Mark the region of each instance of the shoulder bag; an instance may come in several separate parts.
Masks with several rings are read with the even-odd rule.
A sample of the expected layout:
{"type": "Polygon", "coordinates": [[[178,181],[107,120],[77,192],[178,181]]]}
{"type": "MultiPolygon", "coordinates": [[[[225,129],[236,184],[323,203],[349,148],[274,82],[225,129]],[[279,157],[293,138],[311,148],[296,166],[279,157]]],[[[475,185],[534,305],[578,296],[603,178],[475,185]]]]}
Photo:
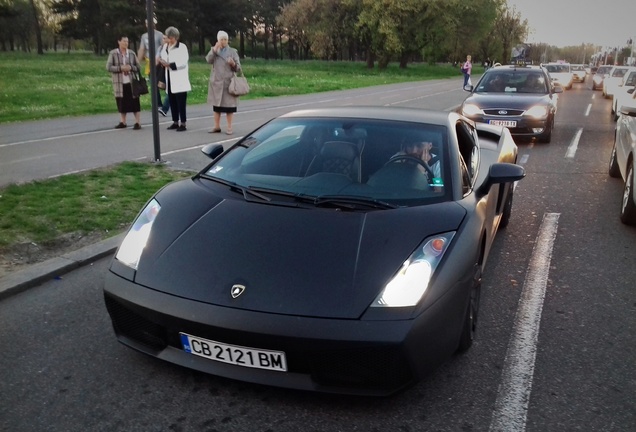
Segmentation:
{"type": "Polygon", "coordinates": [[[229,85],[228,91],[231,95],[236,96],[242,96],[248,94],[250,90],[250,87],[241,69],[241,74],[240,76],[235,73],[234,74],[229,85]]]}
{"type": "Polygon", "coordinates": [[[146,79],[137,72],[132,72],[131,75],[132,92],[133,96],[137,98],[141,95],[148,94],[149,91],[146,79]]]}

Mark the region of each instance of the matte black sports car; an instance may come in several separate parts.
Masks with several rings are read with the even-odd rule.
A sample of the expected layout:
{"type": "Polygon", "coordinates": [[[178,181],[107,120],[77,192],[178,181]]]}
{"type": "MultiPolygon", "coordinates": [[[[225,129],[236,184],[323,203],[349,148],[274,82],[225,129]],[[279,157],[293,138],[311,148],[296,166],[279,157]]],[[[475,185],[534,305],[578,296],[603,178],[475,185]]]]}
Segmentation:
{"type": "Polygon", "coordinates": [[[563,93],[563,87],[553,84],[546,70],[538,66],[499,66],[487,70],[474,88],[470,88],[471,93],[463,103],[460,109],[460,113],[477,122],[481,122],[508,127],[514,138],[536,139],[541,142],[550,143],[557,109],[558,93],[563,93]]]}
{"type": "Polygon", "coordinates": [[[225,151],[214,143],[202,149],[214,162],[194,177],[165,186],[145,205],[118,250],[105,280],[105,302],[117,336],[122,343],[150,355],[191,368],[234,379],[291,388],[352,394],[387,395],[415,382],[457,351],[471,347],[478,315],[482,273],[497,229],[510,220],[514,183],[524,176],[523,168],[515,164],[518,149],[506,128],[477,124],[455,113],[383,107],[346,107],[292,112],[268,122],[225,151]]]}

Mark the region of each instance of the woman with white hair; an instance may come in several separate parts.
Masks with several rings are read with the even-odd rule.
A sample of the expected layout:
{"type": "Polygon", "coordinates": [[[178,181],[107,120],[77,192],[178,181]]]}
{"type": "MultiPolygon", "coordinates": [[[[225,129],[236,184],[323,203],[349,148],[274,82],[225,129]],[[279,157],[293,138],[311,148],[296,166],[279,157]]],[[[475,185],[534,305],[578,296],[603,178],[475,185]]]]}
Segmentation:
{"type": "Polygon", "coordinates": [[[167,48],[161,50],[159,61],[161,65],[165,68],[166,88],[169,97],[173,123],[168,129],[179,132],[186,131],[186,123],[187,119],[186,112],[187,92],[191,91],[191,85],[189,79],[189,55],[187,46],[179,41],[180,34],[178,29],[172,26],[165,29],[165,35],[168,39],[167,48]]]}
{"type": "Polygon", "coordinates": [[[217,35],[217,42],[211,49],[206,57],[206,61],[213,66],[209,80],[208,93],[208,103],[213,104],[214,122],[214,126],[210,133],[221,133],[220,121],[222,112],[226,114],[227,127],[226,134],[233,135],[232,124],[233,114],[237,111],[238,97],[230,94],[228,90],[230,82],[235,73],[241,71],[240,59],[237,50],[228,46],[229,39],[228,34],[224,31],[219,31],[217,35]]]}

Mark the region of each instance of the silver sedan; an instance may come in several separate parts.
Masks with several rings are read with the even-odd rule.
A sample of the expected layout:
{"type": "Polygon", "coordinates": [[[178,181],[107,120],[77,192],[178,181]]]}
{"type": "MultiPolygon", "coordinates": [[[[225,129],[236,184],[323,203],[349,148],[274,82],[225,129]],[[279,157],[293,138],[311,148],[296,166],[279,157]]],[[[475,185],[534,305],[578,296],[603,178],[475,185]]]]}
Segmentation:
{"type": "Polygon", "coordinates": [[[634,175],[634,160],[636,152],[636,92],[633,92],[631,98],[624,101],[623,105],[618,108],[618,117],[615,134],[615,141],[609,164],[609,176],[617,178],[622,178],[624,182],[623,198],[621,203],[620,216],[622,222],[629,225],[636,225],[636,196],[634,191],[636,190],[636,179],[634,175]]]}

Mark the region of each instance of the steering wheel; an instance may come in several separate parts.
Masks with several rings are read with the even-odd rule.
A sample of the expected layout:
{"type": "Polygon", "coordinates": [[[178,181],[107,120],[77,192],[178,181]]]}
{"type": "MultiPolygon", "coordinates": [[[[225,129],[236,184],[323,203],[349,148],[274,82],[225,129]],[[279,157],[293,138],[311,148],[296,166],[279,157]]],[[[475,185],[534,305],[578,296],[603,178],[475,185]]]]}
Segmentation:
{"type": "Polygon", "coordinates": [[[403,163],[405,162],[410,163],[414,163],[420,165],[424,168],[429,179],[432,184],[434,174],[430,166],[426,162],[419,158],[413,156],[407,155],[398,155],[391,158],[385,165],[386,166],[393,163],[403,163]]]}

